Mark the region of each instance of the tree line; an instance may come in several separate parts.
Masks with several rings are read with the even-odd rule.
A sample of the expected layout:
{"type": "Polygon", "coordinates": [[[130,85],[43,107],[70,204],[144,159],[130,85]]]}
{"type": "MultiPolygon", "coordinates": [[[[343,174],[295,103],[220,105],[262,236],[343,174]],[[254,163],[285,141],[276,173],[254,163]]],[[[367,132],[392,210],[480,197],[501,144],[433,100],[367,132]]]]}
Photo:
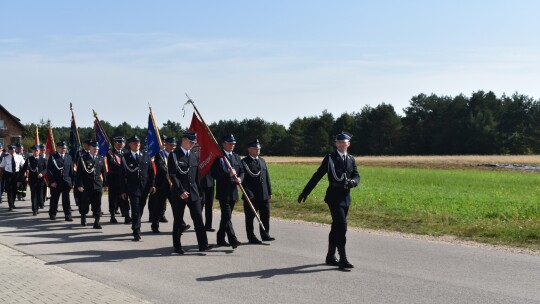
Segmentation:
{"type": "MultiPolygon", "coordinates": [[[[238,120],[221,120],[209,126],[217,138],[229,133],[234,134],[237,140],[237,151],[242,153],[246,144],[257,137],[263,146],[263,154],[279,156],[319,156],[334,149],[334,135],[344,130],[353,134],[350,151],[353,155],[449,155],[472,154],[540,154],[540,101],[518,93],[498,97],[493,92],[477,91],[468,96],[461,94],[456,97],[420,94],[412,97],[407,108],[403,109],[403,115],[398,115],[392,105],[383,103],[374,107],[367,105],[358,112],[344,113],[337,117],[325,110],[320,115],[298,118],[292,121],[288,128],[275,122],[268,122],[261,118],[238,120]]],[[[102,125],[110,138],[121,135],[127,137],[136,134],[144,138],[147,128],[133,127],[125,122],[116,127],[103,120],[102,125]]],[[[160,133],[169,136],[178,136],[184,129],[179,123],[168,121],[160,128],[160,133]]],[[[47,126],[43,121],[38,124],[26,124],[26,140],[32,140],[34,131],[37,126],[41,134],[45,137],[47,126]]],[[[69,139],[70,127],[53,128],[55,138],[69,139]]],[[[93,128],[78,128],[82,139],[93,137],[93,128]]]]}

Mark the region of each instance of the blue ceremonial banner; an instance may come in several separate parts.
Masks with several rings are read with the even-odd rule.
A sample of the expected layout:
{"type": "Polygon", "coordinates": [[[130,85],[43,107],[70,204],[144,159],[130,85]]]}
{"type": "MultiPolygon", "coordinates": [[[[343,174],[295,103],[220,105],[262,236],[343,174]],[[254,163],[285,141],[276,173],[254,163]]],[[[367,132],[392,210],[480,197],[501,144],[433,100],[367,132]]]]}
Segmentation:
{"type": "Polygon", "coordinates": [[[105,156],[107,152],[108,152],[110,148],[105,135],[98,124],[95,120],[94,127],[94,128],[96,136],[99,146],[99,150],[98,154],[101,156],[105,156]]]}
{"type": "Polygon", "coordinates": [[[160,139],[158,135],[158,131],[153,121],[152,113],[149,114],[148,125],[148,130],[146,138],[145,143],[149,156],[152,157],[158,153],[161,149],[160,143],[160,139]]]}

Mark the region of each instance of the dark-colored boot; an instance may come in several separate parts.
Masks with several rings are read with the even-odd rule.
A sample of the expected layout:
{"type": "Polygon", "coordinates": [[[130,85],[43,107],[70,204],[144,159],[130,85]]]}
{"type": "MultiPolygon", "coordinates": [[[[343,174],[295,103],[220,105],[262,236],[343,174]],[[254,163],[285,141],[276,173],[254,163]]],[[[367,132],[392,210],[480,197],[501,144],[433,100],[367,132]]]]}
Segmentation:
{"type": "Polygon", "coordinates": [[[325,264],[327,265],[334,266],[339,266],[339,263],[336,257],[335,258],[336,246],[333,244],[329,243],[327,255],[325,260],[325,264]]]}
{"type": "Polygon", "coordinates": [[[354,268],[354,265],[352,264],[347,260],[345,246],[341,247],[337,247],[340,258],[339,263],[339,268],[342,269],[349,269],[354,268]]]}
{"type": "Polygon", "coordinates": [[[100,218],[101,217],[97,216],[96,215],[95,220],[93,227],[95,229],[102,229],[102,227],[100,224],[99,226],[100,218]]]}

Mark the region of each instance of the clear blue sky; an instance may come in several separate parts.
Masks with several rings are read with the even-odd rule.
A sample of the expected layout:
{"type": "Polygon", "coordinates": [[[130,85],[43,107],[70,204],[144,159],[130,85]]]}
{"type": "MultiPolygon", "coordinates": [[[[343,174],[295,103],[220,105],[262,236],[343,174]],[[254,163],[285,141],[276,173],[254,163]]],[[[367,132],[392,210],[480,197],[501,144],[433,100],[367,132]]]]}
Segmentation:
{"type": "Polygon", "coordinates": [[[169,119],[188,126],[191,112],[183,118],[181,108],[187,92],[193,98],[207,121],[261,117],[287,126],[296,117],[319,115],[325,108],[337,117],[344,112],[359,112],[363,106],[390,102],[400,114],[412,96],[420,93],[454,95],[489,89],[500,95],[517,92],[540,99],[540,1],[182,1],[131,1],[1,1],[0,9],[0,103],[26,123],[50,118],[55,126],[69,126],[69,102],[73,102],[79,126],[91,126],[93,108],[102,119],[117,124],[126,121],[133,125],[146,126],[149,101],[159,125],[169,119]]]}

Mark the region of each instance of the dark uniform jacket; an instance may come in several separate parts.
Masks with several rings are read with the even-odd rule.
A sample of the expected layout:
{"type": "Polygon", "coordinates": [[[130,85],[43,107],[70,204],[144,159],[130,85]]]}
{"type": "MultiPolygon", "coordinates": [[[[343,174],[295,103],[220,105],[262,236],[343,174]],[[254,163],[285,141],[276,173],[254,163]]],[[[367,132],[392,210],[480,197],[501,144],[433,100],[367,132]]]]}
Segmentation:
{"type": "Polygon", "coordinates": [[[172,195],[178,196],[184,192],[189,192],[190,194],[187,200],[192,201],[197,201],[201,199],[202,189],[199,180],[200,176],[199,161],[199,155],[196,153],[191,151],[189,157],[184,154],[183,150],[180,148],[169,154],[168,163],[168,173],[173,185],[172,190],[172,195]]]}
{"type": "Polygon", "coordinates": [[[132,195],[140,196],[148,193],[151,187],[155,186],[155,175],[151,160],[147,152],[139,151],[139,156],[137,160],[133,157],[131,150],[123,154],[123,162],[124,166],[122,168],[123,173],[122,186],[123,192],[132,195]]]}
{"type": "Polygon", "coordinates": [[[268,200],[270,195],[272,194],[270,179],[265,160],[260,157],[256,160],[251,157],[252,156],[248,156],[242,159],[242,164],[244,168],[245,175],[242,184],[244,188],[250,199],[259,200],[268,200]]]}
{"type": "Polygon", "coordinates": [[[47,175],[49,180],[49,184],[56,183],[60,186],[70,188],[73,186],[73,181],[75,176],[74,171],[74,165],[71,157],[66,153],[63,160],[58,152],[53,153],[55,154],[50,155],[47,165],[47,175]]]}
{"type": "Polygon", "coordinates": [[[122,182],[123,176],[123,162],[122,160],[124,151],[118,151],[113,148],[107,152],[106,157],[107,166],[108,170],[108,175],[107,177],[109,188],[117,191],[121,191],[122,182]]]}
{"type": "MultiPolygon", "coordinates": [[[[235,182],[232,181],[227,167],[221,157],[217,157],[214,162],[211,169],[212,175],[216,181],[216,199],[221,200],[237,201],[239,197],[238,196],[238,187],[235,182]]],[[[238,177],[242,180],[244,179],[244,172],[240,157],[235,153],[232,154],[232,159],[229,160],[233,169],[235,169],[238,177]]]]}
{"type": "MultiPolygon", "coordinates": [[[[154,160],[156,170],[155,183],[157,191],[170,191],[171,186],[167,177],[168,173],[168,161],[165,151],[161,150],[160,152],[155,155],[154,160]]],[[[169,155],[173,153],[172,151],[169,155]]]]}
{"type": "Polygon", "coordinates": [[[88,153],[80,158],[77,171],[76,187],[83,187],[85,191],[92,190],[96,190],[101,191],[103,187],[107,185],[107,175],[105,167],[105,162],[104,157],[97,155],[94,161],[91,155],[88,153]]]}
{"type": "MultiPolygon", "coordinates": [[[[34,185],[37,182],[43,181],[44,177],[47,173],[47,160],[40,154],[36,159],[33,155],[28,157],[23,167],[21,172],[28,172],[28,180],[30,185],[34,185]],[[44,176],[38,180],[38,175],[41,173],[44,176]]],[[[24,174],[21,174],[20,176],[21,182],[24,178],[24,174]]]]}
{"type": "Polygon", "coordinates": [[[305,187],[302,193],[308,196],[321,178],[326,174],[329,182],[324,201],[328,204],[334,204],[342,206],[350,206],[350,189],[346,187],[345,183],[348,178],[355,183],[355,186],[359,184],[360,178],[354,158],[352,155],[347,154],[346,161],[344,161],[337,152],[326,155],[317,171],[313,175],[309,182],[305,187]]]}

